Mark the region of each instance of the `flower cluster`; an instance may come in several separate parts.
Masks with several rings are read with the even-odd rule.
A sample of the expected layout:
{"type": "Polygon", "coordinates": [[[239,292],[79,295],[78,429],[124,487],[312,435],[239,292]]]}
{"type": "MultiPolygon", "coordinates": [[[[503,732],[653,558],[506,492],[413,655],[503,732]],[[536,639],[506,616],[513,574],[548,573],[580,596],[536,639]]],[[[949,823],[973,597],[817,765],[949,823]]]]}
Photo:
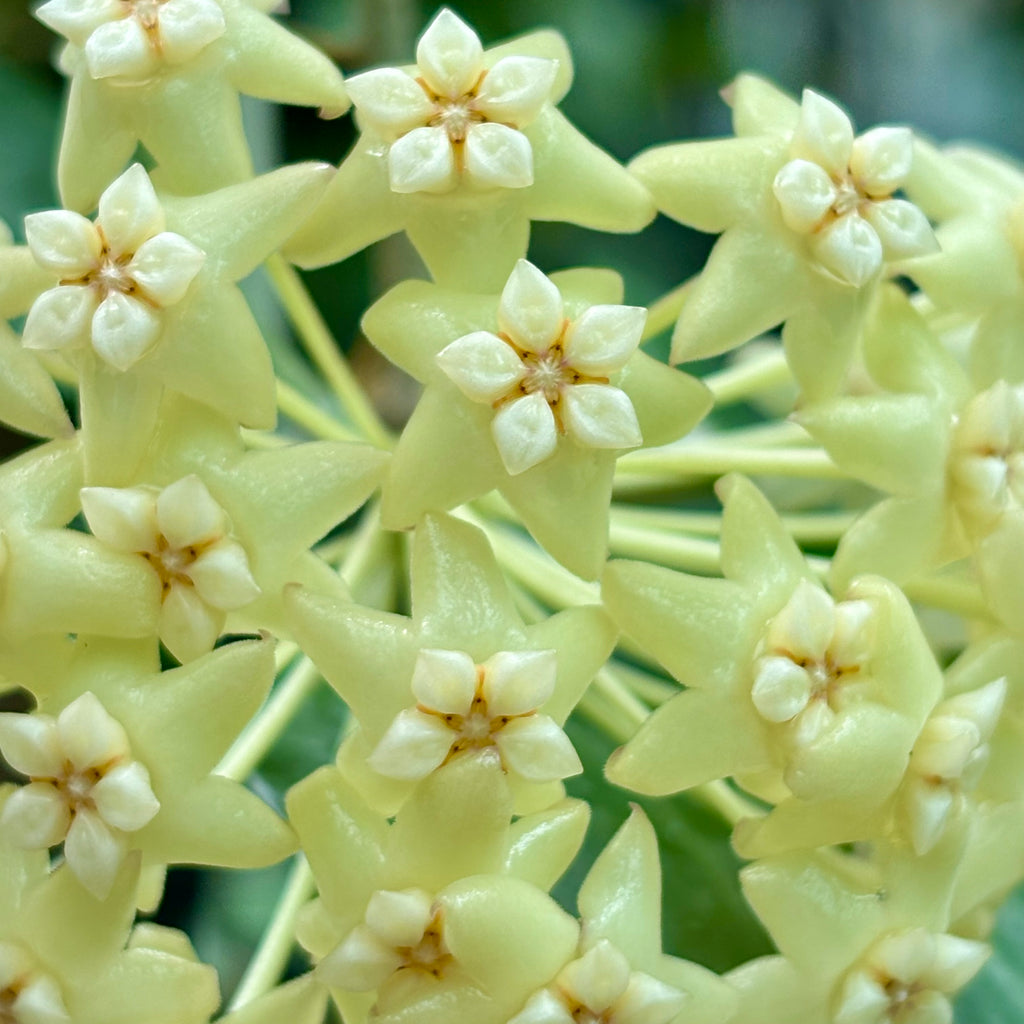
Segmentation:
{"type": "Polygon", "coordinates": [[[623,167],[583,137],[556,108],[573,78],[565,40],[541,31],[489,49],[453,11],[441,9],[419,39],[413,66],[362,71],[344,84],[333,62],[267,16],[267,0],[47,0],[35,14],[66,39],[59,63],[70,84],[58,179],[65,208],[28,215],[22,245],[0,241],[0,420],[45,440],[0,467],[0,690],[21,696],[0,719],[0,1022],[16,1024],[208,1024],[218,1007],[217,979],[180,932],[137,919],[161,906],[167,869],[183,864],[254,869],[293,857],[290,880],[260,948],[223,1017],[225,1024],[322,1023],[329,1001],[348,1024],[948,1024],[955,995],[985,963],[993,909],[1024,876],[1024,359],[1024,174],[988,153],[938,150],[901,126],[855,132],[842,108],[809,88],[799,102],[750,74],[728,87],[736,138],[660,145],[623,167]],[[586,791],[602,768],[576,738],[583,721],[622,744],[603,768],[610,784],[648,796],[688,792],[727,825],[747,905],[775,943],[771,955],[726,963],[664,947],[659,835],[639,804],[592,849],[586,791]],[[287,262],[324,266],[404,230],[430,277],[396,284],[364,313],[366,339],[423,388],[398,437],[382,425],[287,262]],[[608,231],[640,231],[658,211],[719,238],[702,273],[648,316],[613,270],[589,267],[547,272],[528,259],[531,220],[559,220],[608,231]],[[239,93],[343,113],[351,96],[360,137],[339,168],[307,163],[255,176],[239,114],[239,93]],[[342,416],[283,383],[238,283],[263,263],[307,353],[333,389],[342,416]],[[320,682],[348,711],[332,757],[280,793],[255,773],[320,682]],[[787,381],[792,422],[733,433],[699,424],[716,404],[761,396],[787,381]],[[669,363],[726,353],[772,329],[766,353],[701,381],[647,354],[642,345],[669,322],[677,314],[669,363]],[[796,511],[770,477],[819,475],[821,512],[796,511]],[[683,508],[688,483],[714,476],[722,514],[683,508]],[[279,984],[294,945],[304,956],[302,976],[279,984]],[[572,895],[563,878],[583,849],[572,895]]]}

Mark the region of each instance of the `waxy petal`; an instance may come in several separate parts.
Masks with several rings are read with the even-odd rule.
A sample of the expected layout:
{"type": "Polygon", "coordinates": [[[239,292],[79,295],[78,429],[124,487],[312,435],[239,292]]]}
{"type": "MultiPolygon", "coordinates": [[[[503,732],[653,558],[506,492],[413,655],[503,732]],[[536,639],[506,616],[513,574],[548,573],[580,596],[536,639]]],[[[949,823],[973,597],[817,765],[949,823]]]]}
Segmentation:
{"type": "Polygon", "coordinates": [[[533,782],[549,782],[580,774],[583,768],[576,750],[563,730],[548,715],[536,714],[511,720],[493,736],[506,768],[533,782]]]}
{"type": "Polygon", "coordinates": [[[542,393],[536,392],[504,405],[497,413],[492,422],[492,434],[505,468],[510,475],[517,475],[541,463],[555,452],[558,442],[558,433],[553,413],[542,393]]]}
{"type": "Polygon", "coordinates": [[[808,233],[815,229],[836,200],[837,191],[827,172],[818,164],[808,160],[798,159],[789,162],[780,169],[773,182],[773,191],[778,201],[784,222],[792,230],[802,234],[808,233]]]}
{"type": "Polygon", "coordinates": [[[11,1006],[15,1021],[26,1024],[72,1024],[72,1019],[63,1001],[60,988],[53,978],[44,974],[35,974],[21,990],[11,1006]]]}
{"type": "Polygon", "coordinates": [[[164,213],[147,172],[141,164],[136,163],[131,166],[104,191],[99,200],[97,221],[113,254],[117,256],[135,253],[145,241],[164,231],[165,223],[164,213]]]}
{"type": "Polygon", "coordinates": [[[557,62],[549,59],[526,56],[509,56],[501,59],[489,70],[478,92],[474,106],[490,120],[522,127],[536,118],[544,104],[550,99],[557,72],[557,62]]]}
{"type": "Polygon", "coordinates": [[[173,549],[205,544],[222,536],[226,529],[226,513],[211,495],[205,483],[196,474],[190,474],[165,487],[156,498],[156,519],[159,530],[173,549]]]}
{"type": "Polygon", "coordinates": [[[805,660],[821,662],[834,633],[835,617],[835,602],[822,588],[804,579],[799,582],[788,602],[770,622],[766,638],[768,647],[775,653],[784,653],[796,661],[805,660]]]}
{"type": "Polygon", "coordinates": [[[159,638],[176,658],[183,663],[194,660],[212,649],[222,629],[225,617],[222,611],[211,608],[198,594],[192,586],[173,583],[164,597],[159,620],[159,638]]]}
{"type": "Polygon", "coordinates": [[[375,936],[388,945],[395,947],[413,947],[421,941],[433,914],[431,897],[423,890],[414,889],[402,891],[378,890],[371,897],[365,912],[365,922],[375,936]]]}
{"type": "Polygon", "coordinates": [[[474,697],[477,683],[477,672],[475,663],[469,654],[464,651],[424,649],[418,653],[411,684],[412,692],[420,703],[431,710],[446,714],[464,715],[468,713],[474,697]]]}
{"type": "Polygon", "coordinates": [[[189,60],[226,32],[226,24],[222,8],[213,0],[169,0],[159,10],[158,20],[163,59],[170,64],[180,64],[189,60]]]}
{"type": "Polygon", "coordinates": [[[96,899],[103,900],[109,893],[125,854],[125,843],[121,837],[113,832],[96,812],[87,808],[79,808],[69,829],[64,845],[64,853],[67,866],[80,882],[96,899]]]}
{"type": "Polygon", "coordinates": [[[591,376],[608,376],[622,369],[639,346],[647,316],[647,310],[642,307],[614,305],[595,305],[585,310],[581,316],[571,323],[565,333],[564,346],[565,356],[574,369],[591,376]]]}
{"type": "Polygon", "coordinates": [[[206,254],[191,242],[181,236],[171,232],[161,232],[143,243],[136,252],[127,269],[128,274],[143,290],[149,299],[164,307],[177,303],[183,298],[205,262],[206,254]]]}
{"type": "Polygon", "coordinates": [[[77,771],[81,771],[106,765],[111,762],[125,758],[130,754],[130,745],[123,727],[108,713],[99,700],[92,692],[86,692],[62,710],[57,718],[57,728],[65,757],[77,771]]]}
{"type": "Polygon", "coordinates": [[[640,972],[632,972],[626,992],[615,1004],[615,1020],[624,1024],[668,1024],[677,1019],[688,998],[686,993],[650,975],[640,972]]]}
{"type": "Polygon", "coordinates": [[[434,107],[421,86],[408,73],[396,68],[383,68],[365,72],[347,79],[346,88],[361,120],[379,132],[386,134],[400,135],[426,123],[432,115],[434,107]]]}
{"type": "Polygon", "coordinates": [[[47,849],[63,841],[71,823],[71,815],[66,801],[53,785],[43,782],[33,782],[14,791],[7,800],[0,815],[0,828],[6,842],[20,849],[47,849]]]}
{"type": "Polygon", "coordinates": [[[892,261],[916,257],[939,251],[940,245],[928,220],[917,206],[905,200],[890,199],[868,204],[863,215],[878,235],[886,260],[892,261]]]}
{"type": "Polygon", "coordinates": [[[328,985],[355,992],[370,991],[377,988],[393,974],[403,962],[401,955],[381,942],[365,925],[359,925],[317,966],[317,975],[328,985]]]}
{"type": "Polygon", "coordinates": [[[457,339],[439,352],[436,358],[442,370],[471,401],[489,404],[507,395],[525,375],[525,368],[522,360],[509,344],[490,332],[477,331],[457,339]]]}
{"type": "Polygon", "coordinates": [[[751,695],[755,706],[761,715],[769,721],[777,723],[788,721],[804,710],[808,703],[811,691],[810,680],[805,669],[788,657],[772,656],[758,659],[751,695]]]}
{"type": "Polygon", "coordinates": [[[498,652],[484,663],[483,692],[491,717],[523,715],[536,710],[544,705],[554,693],[557,675],[557,652],[553,650],[542,651],[498,652]]]}
{"type": "Polygon", "coordinates": [[[456,168],[450,138],[443,127],[422,127],[416,128],[404,135],[391,146],[388,153],[388,167],[389,183],[392,191],[401,194],[420,192],[446,192],[453,188],[457,180],[456,168]]]}
{"type": "Polygon", "coordinates": [[[159,60],[142,25],[135,17],[129,17],[101,25],[91,34],[85,45],[85,56],[91,78],[98,79],[119,77],[130,80],[146,79],[159,68],[159,60]]]}
{"type": "Polygon", "coordinates": [[[879,126],[857,137],[853,143],[849,167],[858,187],[871,197],[883,197],[889,195],[903,184],[910,173],[913,156],[913,134],[909,128],[903,127],[879,126]]]}
{"type": "Polygon", "coordinates": [[[565,1003],[548,989],[543,989],[531,996],[522,1010],[508,1021],[508,1024],[575,1024],[576,1019],[570,1012],[565,1003]]]}
{"type": "Polygon", "coordinates": [[[855,212],[838,218],[810,239],[812,251],[821,264],[841,280],[856,287],[866,284],[879,270],[883,261],[882,245],[878,235],[871,225],[855,212]]]}
{"type": "Polygon", "coordinates": [[[111,293],[101,302],[92,319],[91,332],[93,349],[104,361],[120,371],[127,370],[142,358],[156,342],[163,329],[163,322],[159,314],[143,302],[121,293],[111,293]]]}
{"type": "Polygon", "coordinates": [[[561,334],[565,326],[562,296],[555,284],[534,265],[522,259],[517,262],[502,292],[498,310],[498,321],[501,328],[517,346],[536,354],[544,354],[561,334]]]}
{"type": "Polygon", "coordinates": [[[467,177],[479,186],[501,188],[524,188],[533,184],[534,179],[532,147],[528,138],[520,131],[502,124],[488,122],[471,126],[468,130],[464,146],[465,170],[467,177]]]}
{"type": "Polygon", "coordinates": [[[49,0],[35,11],[35,16],[39,21],[79,46],[83,46],[91,33],[102,24],[121,17],[125,11],[120,0],[49,0]]]}
{"type": "Polygon", "coordinates": [[[224,539],[203,552],[186,571],[202,600],[213,607],[226,611],[242,608],[260,596],[261,590],[253,577],[246,552],[237,541],[224,539]]]}
{"type": "Polygon", "coordinates": [[[54,210],[25,216],[25,233],[28,246],[34,258],[39,265],[64,280],[72,280],[83,277],[96,268],[99,263],[102,248],[102,241],[93,223],[78,213],[66,210],[54,210]]]}
{"type": "Polygon", "coordinates": [[[395,718],[367,760],[371,768],[383,775],[393,778],[412,780],[424,778],[441,765],[447,757],[456,735],[439,716],[424,713],[414,708],[401,711],[395,718]]]}
{"type": "Polygon", "coordinates": [[[64,756],[55,722],[50,716],[15,713],[1,713],[0,718],[0,753],[12,768],[29,777],[40,779],[57,779],[63,774],[64,756]]]}
{"type": "Polygon", "coordinates": [[[469,92],[475,85],[483,68],[483,52],[481,42],[475,32],[449,9],[444,8],[436,16],[421,36],[416,49],[416,61],[426,82],[435,93],[450,99],[455,99],[469,92]]]}
{"type": "Polygon", "coordinates": [[[851,153],[853,142],[853,128],[849,118],[837,104],[810,89],[804,89],[802,96],[799,123],[792,141],[791,150],[794,156],[808,159],[818,164],[831,174],[837,176],[846,172],[851,153]]]}
{"type": "Polygon", "coordinates": [[[105,774],[93,787],[90,795],[102,819],[109,825],[120,830],[129,832],[139,830],[151,821],[160,809],[160,803],[153,792],[148,771],[144,765],[137,761],[116,766],[105,774]]]}
{"type": "Polygon", "coordinates": [[[91,531],[97,538],[119,550],[136,553],[146,552],[155,553],[158,547],[156,512],[156,492],[144,487],[130,488],[86,487],[81,490],[80,497],[84,515],[91,531]]]}
{"type": "Polygon", "coordinates": [[[581,384],[566,388],[563,397],[563,413],[567,431],[573,439],[584,446],[607,449],[619,449],[637,447],[644,442],[633,405],[625,391],[612,386],[600,384],[581,384]]]}
{"type": "Polygon", "coordinates": [[[580,958],[571,962],[558,975],[558,984],[594,1014],[602,1014],[625,993],[629,982],[630,970],[629,962],[620,950],[606,940],[601,940],[580,958]]]}
{"type": "Polygon", "coordinates": [[[88,286],[68,285],[50,289],[38,297],[29,311],[23,333],[22,343],[25,348],[40,350],[55,350],[80,347],[90,342],[93,318],[98,307],[98,297],[96,292],[88,286]]]}

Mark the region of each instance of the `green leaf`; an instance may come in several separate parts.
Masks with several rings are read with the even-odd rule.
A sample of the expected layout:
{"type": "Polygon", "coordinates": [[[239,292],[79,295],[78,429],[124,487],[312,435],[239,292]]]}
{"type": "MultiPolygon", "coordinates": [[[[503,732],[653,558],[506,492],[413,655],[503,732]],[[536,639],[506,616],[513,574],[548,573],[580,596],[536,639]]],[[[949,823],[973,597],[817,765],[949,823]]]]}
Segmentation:
{"type": "Polygon", "coordinates": [[[773,950],[772,943],[742,896],[737,875],[741,862],[730,846],[731,827],[698,801],[684,794],[666,798],[639,797],[611,785],[603,778],[603,766],[616,744],[578,714],[569,720],[566,728],[586,768],[583,775],[566,781],[569,794],[592,803],[592,822],[579,858],[554,890],[555,898],[570,910],[575,908],[575,893],[594,860],[628,815],[630,803],[638,803],[648,815],[658,835],[664,886],[662,931],[665,951],[722,972],[773,950]]]}

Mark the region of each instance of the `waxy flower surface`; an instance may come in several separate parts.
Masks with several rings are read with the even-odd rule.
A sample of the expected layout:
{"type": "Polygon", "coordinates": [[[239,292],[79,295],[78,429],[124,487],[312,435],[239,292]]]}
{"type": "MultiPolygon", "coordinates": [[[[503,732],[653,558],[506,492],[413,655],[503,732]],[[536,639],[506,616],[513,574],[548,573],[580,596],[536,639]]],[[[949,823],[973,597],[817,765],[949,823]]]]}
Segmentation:
{"type": "Polygon", "coordinates": [[[369,309],[363,321],[367,336],[387,357],[427,386],[399,442],[384,493],[382,516],[387,527],[408,527],[426,511],[444,510],[497,488],[521,515],[526,526],[551,554],[579,575],[594,578],[606,556],[608,507],[617,454],[641,443],[649,447],[678,439],[696,424],[709,406],[709,395],[699,382],[656,361],[638,349],[645,311],[622,303],[622,280],[607,271],[580,269],[547,276],[521,259],[497,297],[454,292],[421,282],[405,282],[369,309]]]}
{"type": "Polygon", "coordinates": [[[70,41],[61,57],[61,68],[71,80],[68,116],[65,121],[58,174],[62,199],[69,209],[88,212],[142,144],[155,157],[160,188],[179,194],[198,195],[251,178],[252,162],[242,125],[238,94],[322,108],[326,116],[338,116],[349,107],[341,74],[327,57],[295,36],[263,12],[266,6],[257,0],[49,0],[36,11],[38,18],[70,41]]]}

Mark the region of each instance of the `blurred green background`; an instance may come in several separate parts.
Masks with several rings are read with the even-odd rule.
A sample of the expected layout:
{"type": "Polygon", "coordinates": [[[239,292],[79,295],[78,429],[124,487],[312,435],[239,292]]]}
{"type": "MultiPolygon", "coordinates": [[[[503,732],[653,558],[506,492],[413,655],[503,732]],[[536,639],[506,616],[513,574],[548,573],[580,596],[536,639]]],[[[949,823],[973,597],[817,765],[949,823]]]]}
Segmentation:
{"type": "MultiPolygon", "coordinates": [[[[717,91],[742,69],[759,71],[794,93],[810,84],[847,106],[859,130],[880,122],[906,123],[939,141],[970,139],[1019,158],[1024,155],[1024,5],[1018,0],[522,0],[467,0],[451,5],[478,30],[486,44],[543,25],[559,28],[570,41],[577,75],[562,110],[588,135],[623,161],[653,143],[728,132],[728,112],[717,91]]],[[[648,806],[661,831],[668,895],[665,932],[668,949],[721,969],[765,949],[765,940],[736,896],[735,864],[724,831],[683,797],[648,806]]],[[[0,0],[0,215],[21,239],[20,220],[26,212],[56,206],[53,172],[63,85],[52,67],[55,41],[31,16],[25,0],[0,0]]],[[[626,276],[628,301],[645,305],[699,269],[712,240],[661,219],[639,236],[607,236],[560,225],[538,225],[534,232],[530,257],[546,271],[581,263],[613,266],[626,276]]],[[[204,957],[218,964],[228,994],[271,911],[285,869],[258,872],[173,872],[167,920],[189,927],[204,957]]],[[[288,23],[323,48],[349,73],[376,64],[409,62],[416,39],[436,5],[408,0],[291,0],[288,23]]],[[[306,278],[337,336],[353,353],[371,387],[379,378],[373,355],[358,340],[358,319],[366,305],[394,281],[417,271],[416,258],[400,238],[306,278]]],[[[1002,914],[997,934],[1000,953],[961,999],[957,1017],[965,1024],[1005,1024],[1024,1020],[1024,898],[1019,892],[1002,914]]],[[[325,123],[304,109],[283,111],[254,103],[246,107],[257,162],[261,169],[298,158],[341,160],[354,138],[349,118],[325,123]]],[[[341,709],[332,694],[311,706],[264,768],[257,784],[272,802],[290,782],[329,759],[341,709]]],[[[248,285],[283,375],[318,397],[316,380],[288,346],[285,329],[260,278],[248,285]]],[[[576,781],[573,791],[597,802],[591,856],[626,814],[625,794],[608,794],[597,773],[576,781]]],[[[378,398],[399,421],[411,396],[387,376],[378,398]]],[[[591,749],[595,766],[606,756],[602,738],[578,725],[577,744],[591,749]]]]}

